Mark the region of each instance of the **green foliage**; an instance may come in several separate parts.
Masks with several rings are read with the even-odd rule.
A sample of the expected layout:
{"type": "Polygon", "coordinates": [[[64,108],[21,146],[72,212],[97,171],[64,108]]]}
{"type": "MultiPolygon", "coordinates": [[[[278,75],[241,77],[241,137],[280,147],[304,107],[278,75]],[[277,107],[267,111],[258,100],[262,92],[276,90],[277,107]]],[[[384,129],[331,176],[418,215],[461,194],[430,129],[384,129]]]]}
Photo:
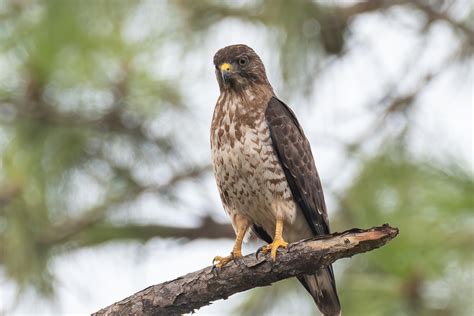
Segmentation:
{"type": "Polygon", "coordinates": [[[419,161],[409,156],[403,148],[394,145],[377,156],[362,162],[361,171],[343,197],[343,206],[339,214],[347,224],[359,227],[369,227],[386,221],[400,229],[400,235],[389,246],[352,259],[345,270],[340,287],[344,289],[341,293],[350,315],[402,314],[407,315],[457,315],[468,314],[468,297],[455,304],[457,294],[455,290],[441,298],[430,297],[429,285],[442,282],[447,283],[455,279],[460,288],[467,287],[472,280],[463,280],[458,276],[468,272],[472,263],[472,256],[467,251],[474,236],[472,218],[474,207],[472,195],[474,184],[472,174],[457,167],[440,165],[427,161],[419,161]],[[368,304],[359,304],[361,300],[368,304]]]}
{"type": "MultiPolygon", "coordinates": [[[[126,240],[145,241],[157,236],[173,237],[178,229],[157,225],[122,224],[114,222],[116,211],[135,201],[145,192],[178,206],[179,200],[169,198],[178,195],[173,184],[200,176],[200,172],[172,172],[185,163],[192,169],[208,171],[192,164],[191,159],[183,153],[174,138],[183,128],[180,122],[172,122],[168,132],[154,130],[148,126],[170,110],[187,111],[182,93],[183,85],[161,69],[160,58],[169,47],[180,47],[173,52],[190,55],[216,27],[235,20],[251,25],[263,33],[279,65],[273,65],[285,83],[282,93],[311,94],[321,66],[327,64],[351,49],[350,45],[352,20],[363,17],[362,13],[385,12],[389,7],[398,5],[424,23],[420,37],[426,36],[433,21],[440,20],[460,36],[460,46],[466,47],[458,58],[472,58],[472,42],[462,40],[472,27],[472,7],[465,21],[450,21],[450,14],[434,15],[413,4],[405,6],[402,1],[371,1],[345,4],[302,0],[222,1],[202,0],[150,1],[105,0],[99,1],[65,0],[2,0],[0,6],[0,264],[7,277],[14,281],[20,290],[32,287],[41,295],[52,295],[55,289],[54,276],[49,267],[50,261],[72,249],[126,240]],[[161,168],[172,180],[152,183],[138,175],[152,166],[161,168]],[[144,10],[164,12],[156,23],[149,23],[143,14],[144,10]],[[90,188],[88,199],[78,195],[90,188]]],[[[357,175],[340,194],[334,227],[340,230],[350,227],[369,227],[387,222],[400,228],[400,237],[384,248],[338,263],[338,286],[345,315],[468,315],[473,308],[468,291],[472,292],[473,184],[472,172],[453,163],[440,164],[410,156],[405,143],[411,136],[400,137],[397,132],[385,131],[389,140],[398,139],[397,145],[375,146],[373,153],[360,160],[350,155],[362,148],[364,140],[347,153],[347,160],[359,164],[357,175]]],[[[294,279],[263,289],[253,290],[234,313],[242,314],[314,313],[315,307],[311,299],[294,279]]],[[[390,91],[380,105],[402,100],[404,107],[413,106],[421,87],[411,95],[398,97],[390,91]]],[[[394,105],[384,113],[384,120],[401,119],[394,105]]],[[[431,9],[440,11],[441,1],[431,9]]],[[[415,111],[404,111],[405,119],[415,111]]]]}
{"type": "Polygon", "coordinates": [[[295,1],[275,0],[270,0],[247,2],[222,2],[209,0],[199,1],[182,0],[176,2],[179,8],[186,14],[190,28],[193,32],[200,31],[206,31],[212,26],[227,19],[234,18],[269,29],[269,40],[277,45],[280,58],[279,66],[283,80],[287,86],[288,91],[294,90],[309,93],[310,82],[312,82],[321,64],[322,57],[326,55],[337,55],[343,53],[345,43],[344,36],[347,26],[347,16],[337,8],[317,2],[297,0],[295,6],[295,1]]]}
{"type": "MultiPolygon", "coordinates": [[[[17,282],[20,288],[34,286],[41,294],[51,294],[53,290],[52,277],[48,270],[48,263],[57,249],[69,241],[63,228],[72,227],[70,234],[104,219],[106,210],[114,203],[118,194],[128,198],[127,193],[135,192],[137,184],[130,176],[130,171],[123,172],[123,165],[117,165],[113,154],[105,151],[105,147],[115,141],[133,152],[141,152],[141,146],[160,147],[157,139],[146,133],[142,127],[146,117],[155,117],[163,110],[181,103],[180,92],[172,81],[153,77],[146,66],[132,62],[149,43],[128,41],[124,35],[130,13],[137,8],[138,3],[127,1],[106,1],[94,2],[57,0],[53,1],[6,1],[0,8],[0,27],[8,36],[1,32],[0,57],[7,63],[12,63],[10,85],[5,79],[0,84],[0,104],[2,110],[0,133],[8,140],[1,149],[0,190],[2,199],[0,217],[0,261],[7,275],[17,282]],[[78,184],[77,175],[85,177],[103,193],[90,208],[81,204],[74,194],[78,184]],[[91,168],[100,161],[105,170],[111,169],[112,177],[105,172],[91,173],[91,168]]],[[[166,143],[166,151],[171,145],[166,143]]]]}

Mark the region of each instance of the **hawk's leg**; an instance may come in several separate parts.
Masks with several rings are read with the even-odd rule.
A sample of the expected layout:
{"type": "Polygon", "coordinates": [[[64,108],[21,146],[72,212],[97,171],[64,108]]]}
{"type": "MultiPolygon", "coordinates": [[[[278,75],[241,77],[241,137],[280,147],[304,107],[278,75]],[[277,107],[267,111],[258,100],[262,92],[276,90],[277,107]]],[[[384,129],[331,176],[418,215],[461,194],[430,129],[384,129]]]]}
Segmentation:
{"type": "Polygon", "coordinates": [[[288,243],[284,240],[282,236],[283,228],[283,219],[277,219],[274,238],[272,243],[265,246],[261,247],[257,253],[260,252],[266,253],[271,252],[271,256],[273,261],[277,260],[276,259],[277,252],[280,247],[284,248],[288,248],[288,243]]]}
{"type": "Polygon", "coordinates": [[[246,217],[240,215],[236,215],[233,223],[236,231],[236,238],[234,246],[230,256],[225,257],[217,256],[213,259],[213,263],[215,267],[220,268],[224,266],[233,260],[242,257],[242,253],[241,251],[243,239],[250,224],[246,217]]]}

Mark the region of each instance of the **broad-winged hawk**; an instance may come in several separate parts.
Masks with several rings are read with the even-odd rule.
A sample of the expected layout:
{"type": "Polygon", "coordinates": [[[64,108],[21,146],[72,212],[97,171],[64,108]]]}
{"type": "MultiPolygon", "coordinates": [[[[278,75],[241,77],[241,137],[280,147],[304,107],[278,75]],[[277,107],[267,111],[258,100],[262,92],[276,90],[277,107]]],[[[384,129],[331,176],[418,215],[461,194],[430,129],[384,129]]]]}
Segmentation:
{"type": "MultiPolygon", "coordinates": [[[[221,267],[233,259],[241,256],[241,246],[246,232],[250,229],[269,245],[262,248],[264,252],[270,252],[274,261],[279,247],[286,248],[287,243],[330,233],[323,192],[309,143],[292,110],[277,98],[267,78],[263,63],[254,50],[245,45],[233,45],[221,49],[213,56],[220,93],[213,116],[211,130],[211,141],[213,169],[224,208],[230,217],[237,236],[234,247],[229,257],[215,257],[216,266],[221,267]]],[[[311,294],[323,315],[340,315],[341,310],[336,288],[332,266],[328,266],[309,275],[301,276],[299,280],[311,294]]]]}

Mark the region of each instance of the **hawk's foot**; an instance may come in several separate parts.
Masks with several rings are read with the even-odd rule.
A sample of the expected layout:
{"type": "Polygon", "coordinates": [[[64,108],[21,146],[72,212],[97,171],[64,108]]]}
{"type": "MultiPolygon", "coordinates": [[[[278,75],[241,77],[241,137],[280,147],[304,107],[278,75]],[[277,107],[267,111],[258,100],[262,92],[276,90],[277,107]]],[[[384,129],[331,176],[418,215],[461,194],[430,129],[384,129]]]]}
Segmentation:
{"type": "Polygon", "coordinates": [[[218,256],[214,257],[213,262],[213,267],[220,268],[221,268],[229,263],[234,260],[242,257],[242,256],[241,252],[232,252],[231,255],[224,257],[218,256]]]}
{"type": "Polygon", "coordinates": [[[275,239],[272,243],[265,246],[260,247],[257,252],[257,257],[260,252],[261,252],[265,254],[269,252],[271,252],[271,257],[273,261],[276,261],[276,257],[278,249],[279,247],[287,249],[288,245],[287,241],[286,243],[282,238],[279,239],[275,239]]]}

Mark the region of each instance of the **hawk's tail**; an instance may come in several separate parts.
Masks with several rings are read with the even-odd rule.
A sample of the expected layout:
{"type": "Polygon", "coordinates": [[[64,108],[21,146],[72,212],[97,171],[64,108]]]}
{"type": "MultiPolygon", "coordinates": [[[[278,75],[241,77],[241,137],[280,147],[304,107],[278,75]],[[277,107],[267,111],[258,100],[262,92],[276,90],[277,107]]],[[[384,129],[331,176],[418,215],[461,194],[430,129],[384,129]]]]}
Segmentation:
{"type": "Polygon", "coordinates": [[[299,280],[309,292],[313,298],[318,308],[324,316],[341,316],[341,308],[338,296],[333,272],[331,266],[330,266],[323,269],[319,270],[313,275],[305,275],[298,278],[299,280]]]}

